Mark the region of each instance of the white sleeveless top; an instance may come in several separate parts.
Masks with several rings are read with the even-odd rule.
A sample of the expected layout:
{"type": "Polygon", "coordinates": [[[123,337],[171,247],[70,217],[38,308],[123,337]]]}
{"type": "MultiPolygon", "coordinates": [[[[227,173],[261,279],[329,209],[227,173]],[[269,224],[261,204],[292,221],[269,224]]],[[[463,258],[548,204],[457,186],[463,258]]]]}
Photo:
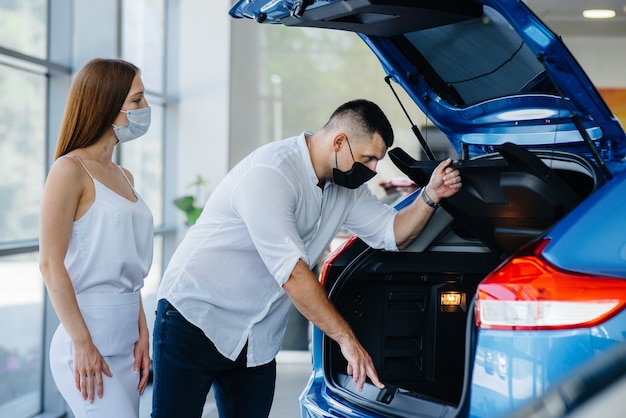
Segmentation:
{"type": "MultiPolygon", "coordinates": [[[[150,210],[138,193],[132,188],[138,202],[133,202],[118,194],[95,179],[79,158],[71,156],[80,162],[91,178],[95,189],[95,197],[92,205],[84,215],[73,223],[69,246],[64,263],[73,285],[76,294],[83,293],[111,293],[115,294],[135,292],[141,289],[151,266],[153,253],[153,218],[150,210]]],[[[130,185],[130,182],[121,168],[122,173],[130,185]]]]}

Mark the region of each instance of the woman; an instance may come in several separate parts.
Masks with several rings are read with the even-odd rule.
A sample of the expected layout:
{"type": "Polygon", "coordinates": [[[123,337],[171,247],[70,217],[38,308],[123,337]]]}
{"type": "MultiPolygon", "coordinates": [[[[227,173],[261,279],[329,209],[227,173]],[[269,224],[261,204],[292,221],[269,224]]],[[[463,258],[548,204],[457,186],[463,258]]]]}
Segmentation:
{"type": "Polygon", "coordinates": [[[130,172],[112,161],[115,144],[137,138],[146,132],[150,123],[150,109],[144,95],[144,87],[137,66],[121,60],[92,59],[76,75],[71,86],[54,162],[49,173],[43,193],[40,232],[40,268],[53,305],[61,322],[52,340],[50,351],[50,365],[56,384],[76,417],[138,417],[140,396],[147,385],[150,364],[148,329],[139,291],[152,263],[153,223],[151,212],[133,186],[133,178],[130,172]]]}

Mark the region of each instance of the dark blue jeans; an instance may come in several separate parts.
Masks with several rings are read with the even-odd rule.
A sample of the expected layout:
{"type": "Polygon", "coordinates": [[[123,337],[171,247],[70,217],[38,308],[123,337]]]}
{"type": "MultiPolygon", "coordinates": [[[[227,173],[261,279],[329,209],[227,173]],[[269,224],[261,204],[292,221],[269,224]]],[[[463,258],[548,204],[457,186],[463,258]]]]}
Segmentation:
{"type": "Polygon", "coordinates": [[[246,358],[247,348],[243,349],[237,359],[233,361],[221,355],[201,330],[190,323],[167,301],[163,299],[158,302],[153,337],[153,418],[200,418],[209,390],[213,387],[220,418],[268,418],[273,399],[276,376],[276,364],[274,360],[266,365],[250,368],[246,367],[246,358]]]}

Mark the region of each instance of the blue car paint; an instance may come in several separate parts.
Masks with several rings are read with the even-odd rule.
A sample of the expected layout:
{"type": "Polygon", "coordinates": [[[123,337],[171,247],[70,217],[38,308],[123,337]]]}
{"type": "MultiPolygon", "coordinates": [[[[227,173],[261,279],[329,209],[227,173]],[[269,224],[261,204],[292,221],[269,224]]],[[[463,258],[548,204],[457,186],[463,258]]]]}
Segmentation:
{"type": "Polygon", "coordinates": [[[545,258],[556,266],[568,270],[598,275],[626,278],[626,172],[622,172],[590,196],[571,212],[546,235],[551,241],[544,251],[545,258]]]}
{"type": "Polygon", "coordinates": [[[539,396],[570,375],[572,371],[590,359],[608,350],[618,343],[625,341],[626,333],[626,311],[594,328],[551,331],[521,331],[479,330],[472,379],[470,407],[470,416],[474,418],[502,417],[539,396]],[[495,358],[503,358],[505,364],[500,369],[485,362],[486,357],[495,358]]]}

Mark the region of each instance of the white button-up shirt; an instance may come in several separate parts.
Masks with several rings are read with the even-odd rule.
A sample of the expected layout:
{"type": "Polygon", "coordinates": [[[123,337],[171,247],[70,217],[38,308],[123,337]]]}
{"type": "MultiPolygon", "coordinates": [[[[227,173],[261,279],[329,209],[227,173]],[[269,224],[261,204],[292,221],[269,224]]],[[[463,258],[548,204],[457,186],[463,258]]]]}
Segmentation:
{"type": "Polygon", "coordinates": [[[268,144],[257,149],[232,169],[211,195],[197,223],[191,227],[175,252],[162,278],[158,298],[165,298],[190,322],[201,329],[225,357],[234,360],[248,342],[247,365],[251,367],[268,363],[278,354],[285,332],[291,302],[282,288],[300,258],[311,267],[315,265],[342,225],[373,247],[397,251],[393,227],[396,210],[380,202],[365,185],[353,190],[327,182],[323,190],[319,187],[303,134],[298,136],[268,144]]]}

